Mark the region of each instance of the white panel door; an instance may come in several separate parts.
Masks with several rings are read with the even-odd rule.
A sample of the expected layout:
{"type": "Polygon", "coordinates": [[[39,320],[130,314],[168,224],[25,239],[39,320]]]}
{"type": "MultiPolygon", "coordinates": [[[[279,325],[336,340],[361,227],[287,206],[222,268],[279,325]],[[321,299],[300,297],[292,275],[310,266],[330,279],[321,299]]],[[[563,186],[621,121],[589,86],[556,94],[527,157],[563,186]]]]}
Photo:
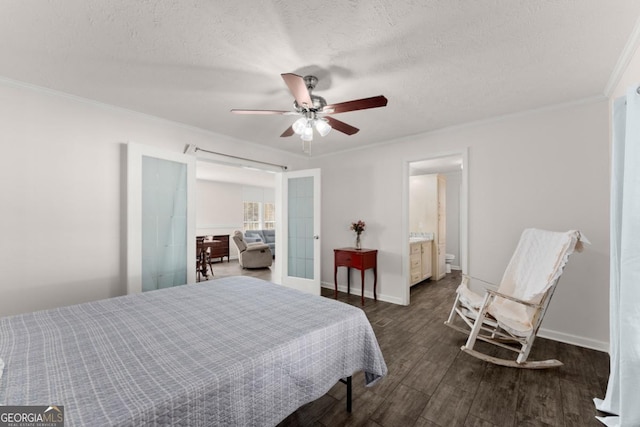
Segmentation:
{"type": "Polygon", "coordinates": [[[195,281],[195,157],[147,146],[129,143],[127,147],[127,293],[136,293],[191,283],[195,281]]]}
{"type": "Polygon", "coordinates": [[[276,253],[277,275],[281,284],[320,296],[320,169],[312,169],[278,174],[276,190],[276,202],[279,207],[279,219],[278,223],[276,253]]]}

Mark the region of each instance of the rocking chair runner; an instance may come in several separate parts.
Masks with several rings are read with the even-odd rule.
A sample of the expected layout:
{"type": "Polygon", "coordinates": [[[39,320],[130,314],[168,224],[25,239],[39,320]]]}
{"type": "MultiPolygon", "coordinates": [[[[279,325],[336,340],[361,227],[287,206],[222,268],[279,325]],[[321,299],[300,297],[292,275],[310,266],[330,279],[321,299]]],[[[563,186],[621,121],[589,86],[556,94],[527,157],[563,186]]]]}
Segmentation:
{"type": "Polygon", "coordinates": [[[539,369],[561,366],[562,362],[554,359],[542,361],[526,361],[556,286],[570,255],[576,250],[580,252],[583,244],[589,241],[577,231],[555,232],[536,229],[526,229],[522,234],[517,247],[505,272],[497,291],[487,290],[484,298],[469,289],[469,282],[472,278],[464,275],[446,325],[469,335],[468,340],[461,350],[473,356],[495,364],[511,367],[539,369]],[[473,349],[478,339],[518,353],[515,361],[490,356],[473,349]],[[454,323],[458,316],[463,322],[462,327],[454,323]]]}

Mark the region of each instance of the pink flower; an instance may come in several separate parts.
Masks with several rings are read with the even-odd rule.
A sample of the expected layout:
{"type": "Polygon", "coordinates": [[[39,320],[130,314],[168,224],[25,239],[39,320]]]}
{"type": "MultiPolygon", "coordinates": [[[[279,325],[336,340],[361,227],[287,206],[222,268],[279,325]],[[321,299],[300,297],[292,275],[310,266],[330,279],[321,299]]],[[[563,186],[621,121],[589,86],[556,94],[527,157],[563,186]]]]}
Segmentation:
{"type": "Polygon", "coordinates": [[[366,225],[364,221],[360,220],[359,220],[356,222],[351,223],[350,229],[356,232],[357,235],[360,235],[365,229],[366,225]]]}

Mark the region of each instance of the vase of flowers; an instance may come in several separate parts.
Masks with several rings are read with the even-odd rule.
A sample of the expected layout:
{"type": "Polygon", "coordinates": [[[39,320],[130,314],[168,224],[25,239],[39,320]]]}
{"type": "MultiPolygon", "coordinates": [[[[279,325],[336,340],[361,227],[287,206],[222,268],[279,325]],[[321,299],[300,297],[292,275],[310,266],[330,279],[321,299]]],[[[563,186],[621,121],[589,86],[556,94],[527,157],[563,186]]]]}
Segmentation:
{"type": "Polygon", "coordinates": [[[361,248],[361,240],[360,236],[363,231],[365,230],[366,226],[365,222],[361,220],[359,220],[356,222],[351,223],[350,229],[354,231],[356,233],[356,237],[355,248],[358,250],[362,249],[361,248]]]}

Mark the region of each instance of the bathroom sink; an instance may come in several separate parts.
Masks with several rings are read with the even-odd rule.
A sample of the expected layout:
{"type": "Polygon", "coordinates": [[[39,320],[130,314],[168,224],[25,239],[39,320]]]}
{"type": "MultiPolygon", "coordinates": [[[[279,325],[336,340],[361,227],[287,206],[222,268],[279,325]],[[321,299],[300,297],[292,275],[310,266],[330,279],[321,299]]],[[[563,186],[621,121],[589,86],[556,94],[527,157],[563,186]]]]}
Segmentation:
{"type": "Polygon", "coordinates": [[[410,236],[409,238],[409,242],[412,243],[426,241],[430,241],[434,239],[434,237],[433,233],[424,233],[417,236],[410,236]]]}

